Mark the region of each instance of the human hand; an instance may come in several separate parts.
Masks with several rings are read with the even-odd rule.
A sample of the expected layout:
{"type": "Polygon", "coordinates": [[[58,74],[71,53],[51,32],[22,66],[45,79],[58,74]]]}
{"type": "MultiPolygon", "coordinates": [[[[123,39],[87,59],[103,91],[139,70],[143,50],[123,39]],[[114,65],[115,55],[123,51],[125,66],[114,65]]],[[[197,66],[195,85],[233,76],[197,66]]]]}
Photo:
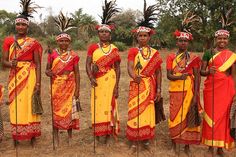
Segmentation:
{"type": "Polygon", "coordinates": [[[45,72],[45,74],[49,77],[55,76],[54,75],[51,69],[47,69],[45,72]]]}
{"type": "Polygon", "coordinates": [[[215,66],[211,66],[209,69],[209,74],[215,74],[216,70],[217,70],[215,66]]]}
{"type": "Polygon", "coordinates": [[[135,83],[140,84],[141,80],[141,77],[139,76],[135,76],[133,79],[135,83]]]}

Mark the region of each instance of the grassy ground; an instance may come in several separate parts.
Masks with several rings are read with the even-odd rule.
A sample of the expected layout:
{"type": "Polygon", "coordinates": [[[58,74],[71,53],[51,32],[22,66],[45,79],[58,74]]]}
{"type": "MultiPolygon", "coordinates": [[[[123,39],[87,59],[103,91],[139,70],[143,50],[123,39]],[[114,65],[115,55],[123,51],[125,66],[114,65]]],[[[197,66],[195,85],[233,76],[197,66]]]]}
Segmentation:
{"type": "MultiPolygon", "coordinates": [[[[50,102],[49,79],[45,76],[44,72],[46,64],[46,55],[43,56],[42,73],[42,92],[43,106],[45,112],[42,117],[42,136],[37,139],[36,146],[33,150],[28,141],[21,142],[18,150],[19,154],[19,157],[49,157],[53,156],[62,157],[94,157],[92,156],[101,157],[130,157],[138,155],[133,153],[129,150],[125,134],[127,118],[127,113],[128,109],[127,104],[129,80],[126,68],[127,62],[127,52],[120,52],[122,58],[120,87],[119,106],[119,111],[121,123],[121,132],[117,141],[112,141],[107,145],[99,144],[96,148],[96,154],[93,154],[93,135],[92,137],[90,110],[90,86],[89,81],[86,75],[85,66],[86,52],[80,51],[78,53],[80,57],[81,89],[81,103],[84,111],[81,113],[80,126],[81,127],[80,131],[73,131],[73,137],[72,146],[67,146],[67,133],[61,130],[60,134],[61,146],[54,152],[52,148],[52,137],[51,114],[50,102]]],[[[151,146],[151,152],[146,150],[141,149],[139,155],[141,157],[174,157],[175,155],[171,150],[171,144],[168,131],[167,121],[157,124],[155,140],[152,141],[151,146]]],[[[4,123],[5,135],[1,144],[0,142],[0,157],[10,157],[15,156],[15,148],[14,150],[10,130],[8,106],[2,104],[1,109],[4,123]]],[[[168,103],[169,105],[168,88],[168,81],[166,78],[165,61],[168,51],[164,50],[160,51],[160,52],[164,62],[162,66],[163,72],[163,81],[162,85],[165,111],[167,118],[169,114],[168,103]]],[[[197,146],[191,146],[192,157],[199,157],[206,156],[207,147],[202,145],[197,146]]],[[[7,83],[8,71],[0,71],[0,84],[2,84],[6,87],[7,83]]],[[[235,150],[230,152],[226,152],[226,155],[231,157],[235,156],[235,150]]],[[[180,147],[181,152],[180,156],[186,156],[183,152],[183,146],[180,147]]],[[[5,90],[5,100],[8,98],[5,90]]]]}

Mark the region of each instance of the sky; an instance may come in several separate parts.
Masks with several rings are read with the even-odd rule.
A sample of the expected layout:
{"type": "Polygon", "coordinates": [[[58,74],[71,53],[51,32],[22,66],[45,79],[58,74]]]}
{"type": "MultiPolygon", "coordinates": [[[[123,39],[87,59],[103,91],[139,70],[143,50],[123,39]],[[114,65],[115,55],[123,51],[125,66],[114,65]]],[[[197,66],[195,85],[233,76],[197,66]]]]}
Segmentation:
{"type": "MultiPolygon", "coordinates": [[[[104,0],[32,0],[32,1],[41,6],[45,8],[39,9],[37,14],[33,14],[35,18],[31,20],[36,21],[40,21],[39,15],[42,14],[42,19],[47,16],[50,12],[50,7],[51,9],[52,15],[58,15],[59,11],[62,10],[64,14],[65,13],[73,13],[80,8],[83,8],[83,13],[86,13],[93,16],[96,20],[100,20],[99,15],[102,15],[102,7],[101,7],[104,2],[104,0]]],[[[143,10],[143,0],[116,0],[117,4],[118,7],[124,10],[130,9],[137,10],[143,10]]],[[[20,0],[0,0],[0,10],[5,10],[9,12],[13,12],[18,13],[20,12],[20,6],[19,4],[20,0]]],[[[147,5],[151,5],[155,3],[155,0],[145,0],[147,1],[147,5]]]]}

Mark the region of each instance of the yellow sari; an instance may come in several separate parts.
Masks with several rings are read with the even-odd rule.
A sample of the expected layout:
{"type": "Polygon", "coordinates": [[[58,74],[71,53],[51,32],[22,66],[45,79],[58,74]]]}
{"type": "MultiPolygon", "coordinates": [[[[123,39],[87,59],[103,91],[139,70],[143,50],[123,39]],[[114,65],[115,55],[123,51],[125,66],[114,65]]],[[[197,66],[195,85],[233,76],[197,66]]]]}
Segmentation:
{"type": "Polygon", "coordinates": [[[18,42],[21,47],[21,49],[18,48],[14,49],[14,44],[12,44],[9,50],[9,60],[12,60],[16,56],[18,60],[16,70],[16,74],[14,68],[11,69],[9,78],[8,87],[9,96],[10,110],[10,119],[12,131],[12,135],[14,140],[22,140],[31,139],[32,137],[36,137],[41,135],[40,124],[40,115],[36,115],[32,114],[32,97],[34,90],[36,82],[36,68],[32,57],[32,60],[24,60],[24,58],[28,56],[32,56],[32,53],[37,49],[41,56],[42,51],[42,47],[35,39],[26,37],[25,39],[19,39],[18,42]],[[17,102],[17,108],[16,105],[16,100],[17,102]]]}
{"type": "MultiPolygon", "coordinates": [[[[151,48],[151,50],[150,59],[147,60],[142,57],[141,53],[137,52],[139,50],[137,49],[131,49],[129,53],[135,53],[136,55],[134,61],[134,65],[138,65],[137,64],[139,61],[142,66],[142,68],[139,73],[142,79],[140,84],[139,85],[139,93],[138,90],[138,84],[136,83],[132,80],[130,82],[129,99],[128,106],[128,119],[127,126],[126,135],[129,140],[135,140],[133,141],[141,140],[150,139],[154,138],[155,130],[155,112],[154,101],[156,90],[156,84],[154,74],[156,70],[156,69],[160,68],[162,61],[159,54],[156,50],[151,48]]],[[[134,69],[136,75],[138,75],[138,70],[134,69]]],[[[143,50],[147,52],[147,49],[143,50]]]]}
{"type": "Polygon", "coordinates": [[[113,91],[116,83],[116,74],[114,69],[113,66],[116,61],[120,61],[120,57],[118,51],[118,49],[112,44],[111,43],[111,51],[109,52],[110,47],[110,46],[104,47],[103,46],[103,51],[98,46],[97,48],[93,53],[92,57],[93,63],[97,65],[99,69],[98,73],[96,75],[97,87],[91,89],[91,102],[92,124],[94,128],[95,126],[95,136],[102,136],[112,134],[117,135],[120,130],[119,125],[119,121],[117,101],[113,95],[113,91]],[[94,112],[95,114],[95,125],[94,122],[94,112]],[[108,52],[110,53],[106,54],[104,52],[108,52]],[[95,94],[95,101],[94,98],[94,92],[95,94]]]}
{"type": "Polygon", "coordinates": [[[171,68],[172,69],[175,76],[179,76],[183,73],[188,73],[190,74],[185,81],[182,80],[170,81],[169,87],[170,99],[170,112],[169,123],[170,135],[172,140],[177,143],[190,144],[199,144],[200,142],[200,126],[192,128],[187,127],[187,115],[190,108],[191,103],[194,93],[193,94],[194,84],[194,80],[192,67],[195,66],[200,62],[198,57],[192,54],[190,54],[190,59],[188,67],[187,67],[183,69],[179,68],[180,65],[183,66],[186,60],[181,58],[182,53],[175,57],[175,54],[171,54],[167,59],[167,62],[171,60],[172,60],[172,63],[166,63],[173,66],[169,68],[171,68]],[[174,59],[169,59],[172,58],[174,59]]]}

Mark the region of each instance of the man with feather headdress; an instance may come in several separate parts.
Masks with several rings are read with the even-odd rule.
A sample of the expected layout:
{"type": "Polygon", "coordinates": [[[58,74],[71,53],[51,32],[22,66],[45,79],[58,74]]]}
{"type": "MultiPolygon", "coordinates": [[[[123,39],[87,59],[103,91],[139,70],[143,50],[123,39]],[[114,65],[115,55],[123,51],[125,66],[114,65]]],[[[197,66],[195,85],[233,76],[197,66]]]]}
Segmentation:
{"type": "Polygon", "coordinates": [[[204,53],[202,60],[203,60],[201,68],[201,75],[207,77],[204,83],[204,91],[203,89],[204,97],[204,117],[202,133],[202,143],[209,146],[209,152],[214,154],[214,147],[217,147],[217,154],[220,156],[224,156],[223,148],[228,149],[234,148],[234,141],[230,134],[230,110],[231,106],[236,104],[236,98],[235,94],[236,82],[236,54],[229,50],[228,47],[230,32],[226,29],[234,22],[230,20],[230,15],[232,12],[232,7],[226,14],[224,9],[221,13],[221,17],[222,29],[215,31],[215,48],[209,51],[209,50],[204,53]]]}
{"type": "Polygon", "coordinates": [[[189,116],[192,112],[192,108],[198,115],[198,107],[200,107],[199,94],[200,77],[199,75],[200,63],[201,61],[199,57],[193,53],[188,51],[189,42],[193,39],[192,34],[190,32],[193,24],[200,22],[200,18],[195,14],[190,11],[188,11],[183,20],[181,27],[181,31],[177,30],[173,33],[176,39],[176,44],[178,48],[177,52],[170,53],[167,57],[166,64],[167,73],[167,77],[170,81],[169,87],[170,101],[170,108],[169,127],[170,135],[173,145],[173,149],[176,153],[176,144],[185,144],[185,152],[188,156],[190,152],[189,145],[192,144],[200,144],[200,118],[197,123],[189,123],[196,119],[189,116]]]}
{"type": "Polygon", "coordinates": [[[136,142],[141,141],[145,148],[149,148],[149,140],[154,138],[155,132],[155,113],[154,100],[159,101],[161,96],[161,66],[162,60],[158,51],[155,49],[149,46],[149,41],[151,37],[154,33],[153,22],[155,22],[157,18],[157,13],[154,11],[157,11],[157,5],[146,7],[146,0],[144,0],[144,7],[143,18],[138,24],[139,27],[133,31],[138,42],[138,46],[130,49],[128,53],[128,73],[131,78],[130,83],[129,97],[128,108],[128,118],[126,134],[128,140],[132,142],[131,147],[135,149],[136,147],[136,142]]]}
{"type": "Polygon", "coordinates": [[[114,23],[111,18],[120,10],[116,6],[115,2],[112,1],[108,2],[105,0],[105,5],[104,3],[103,10],[102,23],[96,27],[100,41],[101,42],[90,45],[88,49],[86,64],[86,70],[92,86],[91,97],[92,126],[95,127],[95,135],[99,141],[99,136],[106,136],[105,141],[110,138],[108,137],[113,134],[117,135],[119,131],[119,122],[117,101],[118,95],[118,91],[120,75],[120,61],[121,61],[118,49],[115,45],[111,44],[111,33],[114,28],[114,23]]]}
{"type": "Polygon", "coordinates": [[[40,119],[40,115],[32,113],[32,97],[34,92],[40,95],[41,79],[41,60],[42,48],[39,42],[35,39],[27,36],[27,32],[29,27],[29,17],[32,17],[32,13],[37,11],[34,10],[39,7],[29,0],[21,0],[20,3],[21,3],[22,11],[18,17],[15,20],[16,35],[5,38],[3,45],[3,66],[10,68],[10,73],[8,85],[9,98],[10,108],[10,119],[12,131],[12,136],[16,145],[18,140],[31,140],[31,144],[33,145],[36,137],[41,135],[40,119]]]}
{"type": "Polygon", "coordinates": [[[79,123],[78,110],[75,105],[80,103],[79,96],[79,91],[80,79],[79,68],[78,63],[80,58],[78,56],[74,51],[70,49],[71,37],[67,32],[69,30],[74,27],[71,23],[72,19],[67,17],[61,12],[60,13],[57,19],[55,19],[56,24],[60,31],[56,38],[57,43],[59,48],[55,49],[50,53],[48,55],[48,60],[45,74],[50,77],[51,77],[52,81],[51,80],[52,95],[53,115],[53,122],[54,132],[56,139],[57,145],[59,145],[59,137],[58,133],[59,129],[62,130],[67,130],[68,134],[68,142],[69,146],[72,136],[72,129],[79,130],[79,123]]]}

